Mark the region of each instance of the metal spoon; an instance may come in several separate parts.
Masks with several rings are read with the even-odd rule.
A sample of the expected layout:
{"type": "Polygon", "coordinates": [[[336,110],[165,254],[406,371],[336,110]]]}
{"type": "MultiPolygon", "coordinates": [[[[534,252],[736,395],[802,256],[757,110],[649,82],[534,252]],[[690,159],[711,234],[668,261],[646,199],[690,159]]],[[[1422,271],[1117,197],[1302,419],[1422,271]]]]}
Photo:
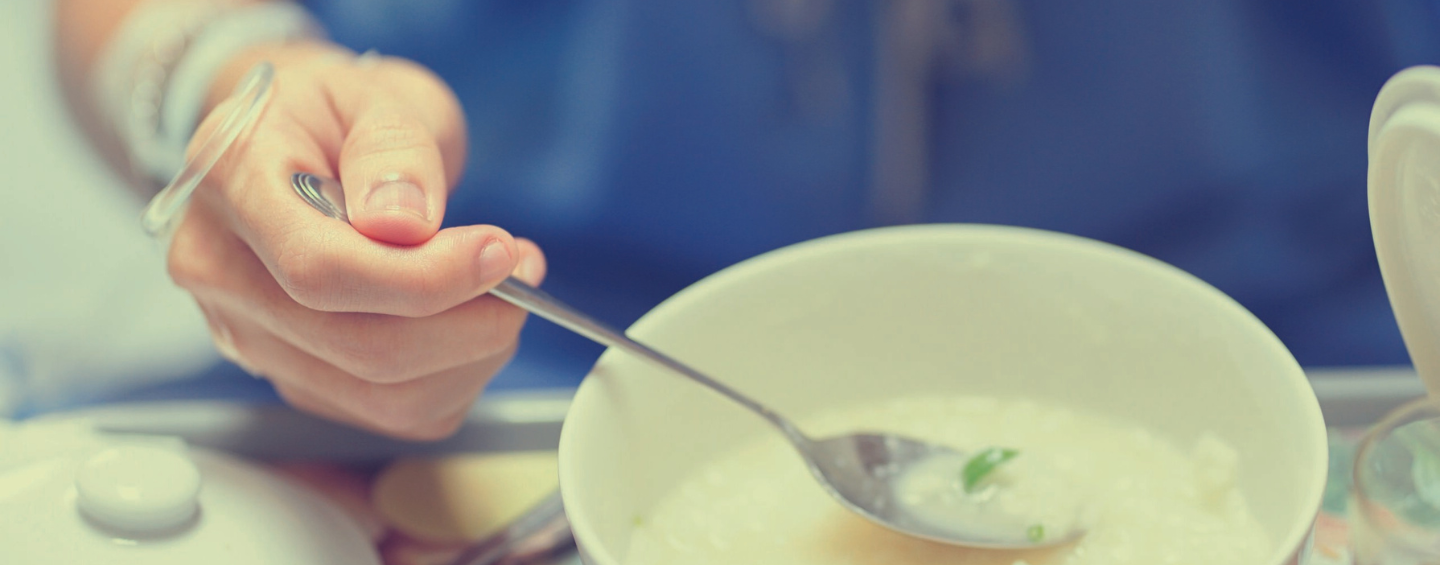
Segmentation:
{"type": "Polygon", "coordinates": [[[574,544],[559,493],[555,492],[529,510],[497,533],[469,547],[450,561],[448,565],[493,565],[503,563],[534,563],[573,548],[574,544]]]}
{"type": "MultiPolygon", "coordinates": [[[[895,435],[869,433],[814,439],[804,434],[788,419],[720,382],[642,344],[572,308],[540,290],[512,277],[503,281],[489,291],[493,295],[608,347],[620,348],[681,374],[755,412],[776,427],[798,451],[821,486],[845,507],[875,523],[903,534],[952,545],[992,549],[1023,549],[1055,546],[1073,541],[1085,533],[1078,529],[1035,541],[1017,531],[1013,537],[969,531],[963,528],[926,521],[914,515],[898,497],[895,484],[914,466],[933,457],[961,457],[960,453],[949,448],[895,435]]],[[[336,180],[305,173],[295,173],[291,184],[300,197],[327,216],[349,222],[345,210],[343,189],[336,180]]]]}

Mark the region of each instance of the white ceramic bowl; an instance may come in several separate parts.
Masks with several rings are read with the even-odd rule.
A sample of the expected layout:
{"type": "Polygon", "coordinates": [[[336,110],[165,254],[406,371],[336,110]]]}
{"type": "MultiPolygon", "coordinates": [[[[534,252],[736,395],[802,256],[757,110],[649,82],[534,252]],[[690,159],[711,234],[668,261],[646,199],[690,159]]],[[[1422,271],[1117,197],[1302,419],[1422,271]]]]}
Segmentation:
{"type": "MultiPolygon", "coordinates": [[[[1232,445],[1241,455],[1240,485],[1256,517],[1277,544],[1266,565],[1288,563],[1307,548],[1327,472],[1327,441],[1319,405],[1300,367],[1279,340],[1255,317],[1213,287],[1154,259],[1092,240],[1035,230],[981,225],[939,225],[863,231],[807,242],[749,260],[710,277],[672,297],[630,328],[629,334],[791,415],[925,392],[1029,397],[1136,421],[1185,446],[1210,430],[1232,445]]],[[[563,429],[559,453],[562,495],[582,553],[589,565],[622,565],[635,515],[642,515],[694,468],[746,440],[771,431],[758,418],[705,389],[616,350],[606,352],[579,389],[563,429]]]]}

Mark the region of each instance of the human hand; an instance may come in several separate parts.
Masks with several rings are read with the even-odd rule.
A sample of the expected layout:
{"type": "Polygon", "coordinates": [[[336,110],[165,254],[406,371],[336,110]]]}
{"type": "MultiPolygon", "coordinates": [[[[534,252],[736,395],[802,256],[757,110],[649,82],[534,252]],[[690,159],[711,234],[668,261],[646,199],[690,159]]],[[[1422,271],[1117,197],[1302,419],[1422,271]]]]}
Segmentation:
{"type": "MultiPolygon", "coordinates": [[[[439,229],[449,192],[461,174],[465,153],[464,118],[457,101],[443,81],[417,65],[399,59],[355,56],[327,43],[273,45],[250,51],[229,63],[212,89],[212,106],[256,61],[269,60],[277,69],[268,106],[248,135],[239,140],[207,176],[174,234],[167,261],[172,279],[192,294],[206,316],[218,350],[247,370],[270,380],[287,403],[311,413],[398,437],[433,440],[452,433],[495,372],[512,357],[525,312],[485,293],[510,274],[536,286],[545,275],[545,259],[536,245],[492,225],[439,229]],[[290,176],[299,171],[342,179],[350,225],[336,221],[307,206],[290,188],[290,176]]],[[[221,104],[202,123],[194,139],[203,139],[228,109],[221,104]]]]}

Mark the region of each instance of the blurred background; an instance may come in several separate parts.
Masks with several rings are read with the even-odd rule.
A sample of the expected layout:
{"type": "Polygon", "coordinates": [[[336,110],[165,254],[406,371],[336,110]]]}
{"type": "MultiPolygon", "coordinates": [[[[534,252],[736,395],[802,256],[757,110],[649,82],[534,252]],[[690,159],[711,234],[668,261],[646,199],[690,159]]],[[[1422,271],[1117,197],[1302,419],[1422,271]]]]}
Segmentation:
{"type": "MultiPolygon", "coordinates": [[[[973,222],[1028,226],[1099,239],[1168,261],[1225,291],[1267,323],[1306,367],[1403,365],[1409,363],[1378,272],[1367,216],[1365,142],[1370,106],[1383,81],[1404,66],[1440,61],[1440,2],[1428,0],[1096,0],[1072,2],[1005,0],[735,0],[726,2],[317,0],[306,3],[340,44],[416,59],[450,82],[467,110],[471,145],[466,178],[453,198],[447,224],[494,223],[537,241],[550,257],[549,292],[621,327],[675,292],[728,265],[792,243],[851,230],[906,223],[973,222]]],[[[201,394],[273,400],[267,386],[216,360],[197,309],[166,280],[160,254],[137,227],[141,203],[91,152],[65,110],[51,64],[50,6],[47,0],[0,2],[0,167],[10,172],[0,216],[0,407],[23,413],[100,400],[201,394]]],[[[574,386],[601,349],[546,322],[530,323],[516,359],[496,380],[493,389],[574,386]]]]}

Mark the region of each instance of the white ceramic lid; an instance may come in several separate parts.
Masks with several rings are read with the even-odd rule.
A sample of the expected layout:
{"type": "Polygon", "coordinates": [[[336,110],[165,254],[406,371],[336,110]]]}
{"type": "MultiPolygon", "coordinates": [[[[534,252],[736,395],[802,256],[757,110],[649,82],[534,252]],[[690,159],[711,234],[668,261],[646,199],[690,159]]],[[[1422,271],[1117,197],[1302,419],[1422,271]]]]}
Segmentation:
{"type": "Polygon", "coordinates": [[[1422,381],[1432,394],[1440,393],[1440,67],[1421,66],[1407,69],[1394,76],[1382,87],[1372,111],[1368,142],[1369,160],[1369,212],[1378,258],[1389,298],[1408,350],[1422,381]]]}
{"type": "Polygon", "coordinates": [[[11,425],[0,421],[0,544],[6,565],[51,564],[168,564],[379,565],[378,555],[364,532],[344,514],[317,495],[246,462],[214,452],[192,449],[172,438],[101,435],[76,422],[11,425]]]}

